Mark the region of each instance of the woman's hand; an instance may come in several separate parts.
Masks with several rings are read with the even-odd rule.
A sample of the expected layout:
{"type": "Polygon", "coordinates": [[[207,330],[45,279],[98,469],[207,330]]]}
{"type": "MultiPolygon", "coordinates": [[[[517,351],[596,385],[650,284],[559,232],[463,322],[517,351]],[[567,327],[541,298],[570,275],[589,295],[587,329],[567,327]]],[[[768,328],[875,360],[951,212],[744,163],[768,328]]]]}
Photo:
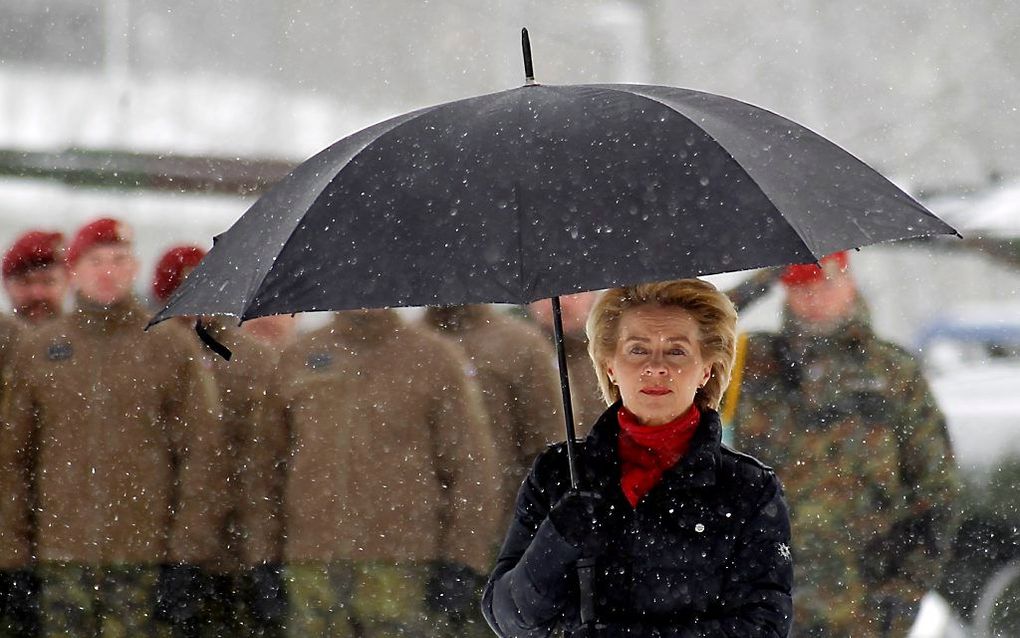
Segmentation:
{"type": "Polygon", "coordinates": [[[609,526],[609,517],[612,508],[600,494],[588,491],[570,491],[551,509],[548,516],[555,530],[574,547],[581,550],[583,556],[590,557],[603,553],[607,543],[609,526]]]}

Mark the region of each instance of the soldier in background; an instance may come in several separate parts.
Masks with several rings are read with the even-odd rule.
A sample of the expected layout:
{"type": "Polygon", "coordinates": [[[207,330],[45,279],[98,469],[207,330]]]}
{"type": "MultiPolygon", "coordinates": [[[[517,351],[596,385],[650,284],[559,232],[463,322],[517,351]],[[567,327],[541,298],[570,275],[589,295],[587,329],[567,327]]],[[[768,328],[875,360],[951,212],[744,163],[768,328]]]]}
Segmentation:
{"type": "Polygon", "coordinates": [[[81,228],[66,251],[75,299],[74,310],[25,334],[17,343],[6,377],[7,391],[0,406],[0,490],[0,519],[11,522],[14,532],[0,537],[1,568],[25,568],[34,562],[40,582],[40,634],[47,637],[156,636],[168,631],[161,617],[183,631],[206,591],[200,572],[218,554],[223,505],[222,435],[214,386],[194,342],[178,329],[143,332],[148,314],[131,293],[138,267],[129,230],[113,219],[100,219],[81,228]]]}
{"type": "MultiPolygon", "coordinates": [[[[60,314],[67,289],[67,275],[62,253],[63,238],[62,234],[35,230],[27,232],[17,238],[4,256],[2,264],[2,276],[4,287],[16,319],[0,315],[0,375],[5,368],[19,330],[41,321],[52,319],[60,314]]],[[[38,620],[37,597],[37,582],[34,574],[29,568],[15,569],[0,569],[0,637],[35,635],[38,620]]],[[[6,527],[12,522],[0,519],[0,537],[14,532],[6,527]]],[[[0,404],[6,387],[0,385],[0,404]]]]}
{"type": "MultiPolygon", "coordinates": [[[[214,376],[222,410],[222,427],[226,437],[226,483],[220,497],[225,500],[228,508],[221,533],[223,550],[210,567],[212,590],[203,607],[201,636],[281,636],[286,604],[278,555],[272,552],[272,541],[279,536],[279,476],[280,468],[274,465],[271,455],[273,446],[264,444],[267,440],[278,441],[284,425],[268,410],[267,392],[279,354],[217,317],[204,317],[202,321],[207,331],[233,353],[228,361],[204,347],[202,363],[214,376]]],[[[170,249],[158,260],[152,283],[153,300],[164,304],[207,253],[197,246],[178,246],[170,249]]],[[[196,319],[178,316],[165,324],[179,323],[189,329],[196,319]]]]}
{"type": "Polygon", "coordinates": [[[487,627],[474,622],[495,533],[492,508],[498,478],[493,463],[493,447],[477,386],[465,373],[466,361],[451,343],[420,328],[404,325],[393,310],[339,312],[330,324],[306,335],[284,353],[278,369],[276,390],[271,392],[290,433],[276,442],[276,458],[287,466],[284,500],[285,541],[281,537],[291,611],[287,625],[287,634],[296,638],[486,635],[487,627]]]}
{"type": "MultiPolygon", "coordinates": [[[[588,344],[585,326],[591,309],[598,297],[599,292],[583,292],[560,297],[565,349],[576,434],[578,438],[584,438],[594,423],[608,407],[601,394],[588,350],[588,344]]],[[[554,333],[552,306],[550,300],[542,300],[529,305],[530,314],[552,339],[554,333]]],[[[556,361],[554,352],[554,366],[556,361]]]]}
{"type": "Polygon", "coordinates": [[[241,327],[241,331],[263,344],[278,354],[282,352],[296,340],[298,329],[298,322],[294,315],[281,314],[254,318],[244,322],[241,327]]]}
{"type": "MultiPolygon", "coordinates": [[[[497,452],[495,465],[502,476],[500,506],[496,511],[498,532],[506,529],[512,515],[518,489],[537,455],[550,444],[563,440],[564,434],[560,387],[553,352],[546,337],[529,322],[497,311],[491,305],[453,306],[426,309],[424,323],[458,344],[466,354],[481,391],[497,452]]],[[[503,541],[500,536],[492,539],[494,548],[503,541]]]]}
{"type": "Polygon", "coordinates": [[[781,277],[787,293],[784,322],[779,334],[752,333],[742,347],[744,362],[733,378],[739,387],[734,422],[734,442],[741,449],[775,466],[785,486],[791,515],[794,561],[797,568],[794,629],[795,636],[903,636],[912,623],[922,595],[938,582],[941,551],[948,538],[957,479],[947,428],[916,362],[908,353],[876,336],[848,268],[847,254],[841,252],[821,260],[821,267],[811,264],[786,268],[781,277]]]}
{"type": "Polygon", "coordinates": [[[64,301],[68,290],[68,275],[63,256],[63,235],[59,233],[34,230],[21,235],[13,244],[4,256],[2,270],[4,289],[10,301],[15,316],[30,325],[55,318],[62,314],[64,301]]]}

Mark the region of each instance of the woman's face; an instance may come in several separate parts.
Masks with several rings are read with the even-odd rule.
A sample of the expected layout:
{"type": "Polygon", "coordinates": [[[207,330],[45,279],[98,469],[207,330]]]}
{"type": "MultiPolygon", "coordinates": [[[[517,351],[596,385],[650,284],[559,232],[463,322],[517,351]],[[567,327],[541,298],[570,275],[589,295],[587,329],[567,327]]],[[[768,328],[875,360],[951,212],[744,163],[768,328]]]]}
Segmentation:
{"type": "Polygon", "coordinates": [[[703,360],[700,349],[700,332],[694,319],[685,309],[648,305],[626,310],[620,318],[619,335],[615,351],[605,365],[610,379],[618,386],[624,406],[644,425],[660,425],[668,423],[685,413],[692,405],[697,389],[709,380],[711,372],[711,363],[703,360]]]}

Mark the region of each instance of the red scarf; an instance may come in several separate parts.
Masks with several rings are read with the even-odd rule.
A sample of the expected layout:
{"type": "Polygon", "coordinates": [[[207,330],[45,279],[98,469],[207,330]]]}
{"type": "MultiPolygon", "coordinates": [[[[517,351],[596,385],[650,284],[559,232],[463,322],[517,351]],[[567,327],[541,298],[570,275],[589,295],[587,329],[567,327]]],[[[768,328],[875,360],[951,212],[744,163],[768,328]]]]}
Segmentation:
{"type": "Polygon", "coordinates": [[[618,421],[620,426],[619,443],[619,452],[621,463],[621,488],[633,508],[660,481],[664,472],[676,465],[689,450],[691,441],[700,421],[701,414],[696,405],[692,405],[688,411],[670,423],[658,426],[639,425],[635,416],[622,406],[618,412],[618,421]]]}

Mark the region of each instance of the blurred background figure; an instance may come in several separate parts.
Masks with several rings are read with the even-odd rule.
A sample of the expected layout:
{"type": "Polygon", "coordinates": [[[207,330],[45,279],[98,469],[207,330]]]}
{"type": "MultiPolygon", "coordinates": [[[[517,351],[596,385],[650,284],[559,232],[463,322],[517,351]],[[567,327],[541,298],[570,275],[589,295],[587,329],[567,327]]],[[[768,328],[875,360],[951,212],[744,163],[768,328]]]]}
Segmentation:
{"type": "Polygon", "coordinates": [[[497,536],[491,540],[496,548],[503,541],[499,535],[508,525],[518,490],[536,456],[549,445],[564,438],[559,378],[555,366],[555,356],[545,335],[528,321],[500,312],[489,305],[427,308],[424,318],[425,325],[444,335],[464,350],[482,394],[488,421],[496,447],[496,468],[501,473],[500,506],[492,511],[497,517],[497,536]]]}
{"type": "Polygon", "coordinates": [[[9,299],[15,316],[27,323],[32,324],[54,318],[61,314],[68,289],[68,276],[63,254],[63,237],[62,233],[33,230],[18,237],[4,256],[2,268],[4,289],[9,299]]]}
{"type": "MultiPolygon", "coordinates": [[[[156,264],[152,279],[151,288],[152,299],[155,305],[162,307],[177,289],[191,271],[199,264],[206,253],[205,249],[192,245],[183,245],[170,248],[160,256],[156,264]]],[[[188,325],[193,321],[189,320],[182,322],[188,325]]]]}
{"type": "Polygon", "coordinates": [[[298,333],[298,321],[294,315],[272,315],[248,320],[240,326],[243,332],[277,352],[281,352],[294,342],[298,333]]]}
{"type": "MultiPolygon", "coordinates": [[[[5,373],[9,357],[19,330],[60,315],[67,290],[67,274],[62,251],[63,237],[60,233],[40,231],[28,231],[16,239],[3,258],[2,273],[4,288],[18,321],[0,314],[0,374],[5,373]]],[[[24,557],[15,552],[6,556],[0,556],[0,636],[34,636],[37,628],[37,581],[24,557]]],[[[0,522],[0,537],[7,537],[18,532],[15,519],[2,518],[0,522]]],[[[5,382],[0,385],[0,406],[7,387],[5,382]]],[[[0,467],[0,472],[8,471],[0,467]]]]}
{"type": "MultiPolygon", "coordinates": [[[[588,344],[585,328],[589,313],[598,297],[599,292],[583,292],[560,297],[565,347],[576,435],[582,439],[607,407],[599,389],[595,372],[588,353],[588,344]]],[[[551,300],[540,300],[528,306],[531,315],[553,340],[553,322],[551,300]]],[[[555,351],[553,351],[553,365],[557,365],[555,351]]]]}
{"type": "MultiPolygon", "coordinates": [[[[266,394],[279,354],[235,328],[233,320],[219,317],[203,317],[202,323],[212,336],[232,352],[229,362],[202,346],[202,362],[214,375],[222,412],[221,421],[226,440],[227,481],[220,495],[228,507],[221,532],[222,549],[210,567],[211,594],[205,599],[198,624],[201,636],[281,636],[286,606],[278,555],[272,553],[273,540],[280,532],[274,527],[279,521],[279,468],[274,465],[271,454],[274,447],[265,441],[277,441],[284,433],[282,423],[270,419],[266,394]]],[[[152,280],[153,301],[164,304],[207,253],[198,246],[176,246],[165,252],[158,261],[152,280]]],[[[190,330],[195,318],[178,318],[178,322],[190,330]]]]}
{"type": "Polygon", "coordinates": [[[900,348],[878,338],[872,330],[867,309],[858,294],[846,253],[838,253],[813,264],[787,267],[780,278],[787,292],[782,329],[777,333],[752,333],[738,348],[738,367],[733,376],[739,392],[733,425],[734,442],[741,449],[774,466],[784,484],[790,504],[796,577],[794,636],[904,636],[913,621],[922,595],[938,583],[942,553],[950,532],[958,486],[955,465],[945,423],[913,358],[900,348]]]}
{"type": "Polygon", "coordinates": [[[76,234],[66,253],[75,303],[73,312],[40,325],[18,341],[8,373],[0,417],[5,426],[0,435],[0,517],[16,532],[0,538],[0,553],[13,567],[35,566],[39,580],[41,636],[156,636],[168,628],[158,618],[185,634],[195,608],[208,589],[199,568],[214,559],[220,546],[216,532],[221,526],[223,472],[221,435],[214,384],[204,369],[195,342],[176,329],[143,333],[148,314],[131,293],[138,268],[129,228],[106,217],[83,226],[76,234]]]}
{"type": "Polygon", "coordinates": [[[295,637],[482,636],[489,632],[478,612],[483,576],[492,558],[495,520],[490,510],[497,501],[498,473],[493,463],[494,447],[478,389],[462,354],[446,340],[420,328],[405,325],[394,310],[337,312],[331,323],[304,336],[283,354],[271,395],[290,435],[276,439],[276,463],[286,464],[282,547],[290,605],[287,635],[295,637]]]}

